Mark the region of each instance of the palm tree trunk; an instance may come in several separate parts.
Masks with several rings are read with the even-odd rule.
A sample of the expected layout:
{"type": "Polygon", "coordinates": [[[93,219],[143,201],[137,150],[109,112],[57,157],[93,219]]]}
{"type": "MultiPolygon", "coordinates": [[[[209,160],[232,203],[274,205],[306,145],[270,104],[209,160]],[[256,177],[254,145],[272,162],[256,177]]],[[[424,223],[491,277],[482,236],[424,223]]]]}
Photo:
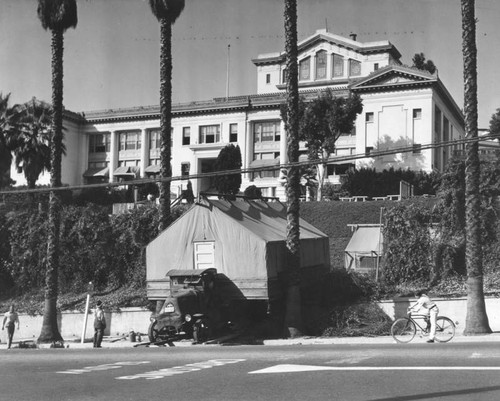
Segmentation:
{"type": "MultiPolygon", "coordinates": [[[[469,335],[491,333],[485,306],[483,287],[483,268],[481,240],[481,204],[479,188],[480,180],[480,166],[477,140],[467,143],[466,155],[466,171],[465,175],[466,189],[466,252],[467,282],[467,304],[466,323],[464,334],[469,335]]],[[[476,37],[475,0],[462,0],[462,27],[464,70],[464,98],[465,132],[466,138],[473,139],[478,138],[477,121],[478,117],[477,110],[477,60],[476,37]]]]}
{"type": "Polygon", "coordinates": [[[161,169],[161,176],[162,178],[160,194],[160,211],[161,215],[160,222],[160,230],[164,230],[169,226],[171,218],[170,199],[170,193],[171,183],[169,179],[172,175],[171,170],[171,129],[172,77],[172,59],[171,48],[172,26],[170,18],[166,17],[161,19],[160,23],[161,27],[160,71],[160,99],[161,147],[160,151],[161,169]]]}
{"type": "MultiPolygon", "coordinates": [[[[59,194],[56,190],[50,192],[48,221],[49,229],[47,244],[47,257],[45,291],[45,305],[41,333],[37,342],[45,343],[63,340],[57,325],[58,271],[59,267],[60,237],[60,210],[61,204],[59,194]]],[[[52,121],[53,137],[51,143],[51,188],[61,187],[62,127],[63,99],[63,30],[52,30],[52,37],[52,121]]]]}
{"type": "MultiPolygon", "coordinates": [[[[288,171],[287,177],[288,181],[286,188],[287,204],[287,222],[286,255],[287,269],[285,325],[288,331],[287,335],[294,337],[301,334],[302,326],[300,286],[300,228],[299,224],[300,208],[300,172],[298,166],[291,166],[288,171]]],[[[285,42],[287,78],[287,91],[286,95],[287,109],[287,150],[290,163],[298,162],[299,148],[299,104],[298,81],[298,66],[297,61],[298,57],[297,38],[297,0],[285,0],[284,24],[285,30],[285,42]]]]}

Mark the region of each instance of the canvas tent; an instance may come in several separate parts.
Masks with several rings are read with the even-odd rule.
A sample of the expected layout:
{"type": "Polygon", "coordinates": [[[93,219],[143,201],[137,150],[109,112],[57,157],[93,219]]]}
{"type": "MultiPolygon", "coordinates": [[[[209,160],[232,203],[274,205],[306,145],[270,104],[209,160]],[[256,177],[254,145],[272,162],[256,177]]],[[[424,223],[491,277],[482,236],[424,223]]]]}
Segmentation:
{"type": "Polygon", "coordinates": [[[353,270],[364,273],[370,272],[376,270],[383,250],[383,236],[381,230],[381,226],[378,224],[350,225],[353,230],[353,234],[345,250],[345,266],[346,270],[353,270]]]}
{"type": "MultiPolygon", "coordinates": [[[[271,202],[240,200],[234,201],[202,199],[178,219],[147,246],[146,251],[148,298],[159,299],[164,295],[167,280],[166,273],[173,269],[195,269],[211,267],[216,268],[219,275],[226,278],[238,291],[239,296],[249,299],[269,299],[269,290],[277,281],[278,275],[286,269],[285,253],[286,225],[286,208],[281,202],[271,202]]],[[[327,235],[301,219],[300,224],[301,248],[301,272],[308,276],[323,274],[329,270],[329,239],[327,235]]]]}

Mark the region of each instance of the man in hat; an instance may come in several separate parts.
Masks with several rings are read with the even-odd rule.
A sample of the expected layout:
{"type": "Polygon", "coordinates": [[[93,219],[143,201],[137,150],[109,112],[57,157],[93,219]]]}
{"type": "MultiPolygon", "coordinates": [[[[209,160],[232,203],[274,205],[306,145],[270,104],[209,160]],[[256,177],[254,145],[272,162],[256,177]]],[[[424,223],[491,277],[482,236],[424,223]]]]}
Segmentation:
{"type": "Polygon", "coordinates": [[[17,328],[19,331],[19,320],[18,315],[15,311],[14,305],[11,305],[9,311],[4,314],[2,329],[3,331],[5,328],[5,326],[7,326],[8,336],[8,349],[12,348],[11,347],[12,342],[15,329],[15,323],[17,323],[17,328]]]}
{"type": "Polygon", "coordinates": [[[101,344],[106,326],[106,322],[104,313],[102,307],[102,303],[99,299],[96,304],[96,308],[94,312],[94,327],[95,331],[94,338],[94,342],[93,344],[94,348],[101,348],[101,344]]]}

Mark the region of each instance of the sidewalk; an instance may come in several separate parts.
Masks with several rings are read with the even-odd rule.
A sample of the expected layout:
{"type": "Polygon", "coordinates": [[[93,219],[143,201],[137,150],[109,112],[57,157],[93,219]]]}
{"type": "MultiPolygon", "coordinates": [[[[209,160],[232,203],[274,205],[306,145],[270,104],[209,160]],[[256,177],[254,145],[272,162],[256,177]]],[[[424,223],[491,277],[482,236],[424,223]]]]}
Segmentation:
{"type": "MultiPolygon", "coordinates": [[[[378,337],[302,337],[291,339],[275,339],[263,340],[262,345],[267,346],[298,345],[338,345],[371,344],[375,345],[384,344],[396,344],[395,340],[390,336],[380,336],[378,337]]],[[[465,336],[461,333],[457,333],[450,343],[492,342],[500,342],[500,332],[495,332],[489,335],[469,336],[465,336]]],[[[105,338],[102,343],[102,348],[131,348],[139,344],[138,342],[133,342],[125,338],[120,340],[110,339],[105,338]]],[[[64,344],[64,348],[74,349],[93,348],[93,343],[89,341],[82,344],[79,339],[73,338],[66,338],[64,344]]],[[[12,348],[19,348],[19,343],[24,342],[29,345],[34,343],[34,339],[19,339],[14,341],[12,348]]],[[[427,337],[417,337],[409,344],[414,344],[425,343],[427,337]]],[[[194,345],[189,341],[182,341],[173,343],[176,347],[194,345]]],[[[51,344],[40,344],[36,348],[51,348],[51,344]]],[[[0,350],[7,349],[7,344],[3,341],[0,345],[0,350]]],[[[240,345],[246,345],[245,341],[241,341],[240,345]]]]}

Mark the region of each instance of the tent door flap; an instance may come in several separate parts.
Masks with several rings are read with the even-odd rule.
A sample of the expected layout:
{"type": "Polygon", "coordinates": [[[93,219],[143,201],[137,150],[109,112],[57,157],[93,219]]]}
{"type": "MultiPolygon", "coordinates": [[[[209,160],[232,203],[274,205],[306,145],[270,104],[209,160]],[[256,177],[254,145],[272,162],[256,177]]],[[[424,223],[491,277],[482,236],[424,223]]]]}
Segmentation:
{"type": "Polygon", "coordinates": [[[194,242],[194,253],[195,269],[199,269],[214,268],[215,260],[215,245],[214,241],[206,241],[202,242],[194,242]]]}

